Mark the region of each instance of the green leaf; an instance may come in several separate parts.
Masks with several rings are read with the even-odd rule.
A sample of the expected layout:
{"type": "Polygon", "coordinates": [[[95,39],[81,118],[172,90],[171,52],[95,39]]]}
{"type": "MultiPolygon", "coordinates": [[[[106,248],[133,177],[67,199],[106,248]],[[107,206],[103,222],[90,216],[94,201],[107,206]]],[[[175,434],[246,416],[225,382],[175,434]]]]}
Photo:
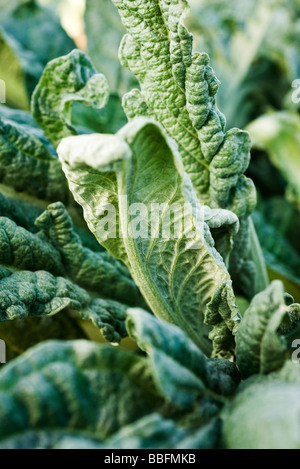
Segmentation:
{"type": "Polygon", "coordinates": [[[25,200],[12,197],[8,197],[0,192],[0,216],[8,218],[19,226],[24,228],[32,233],[36,233],[38,229],[34,224],[35,220],[42,213],[42,208],[25,200]]]}
{"type": "Polygon", "coordinates": [[[23,271],[13,273],[1,266],[0,277],[0,322],[19,319],[23,320],[29,317],[50,317],[62,311],[70,310],[77,313],[83,320],[91,320],[94,325],[99,329],[105,339],[114,344],[118,344],[127,334],[125,326],[125,322],[128,306],[112,300],[107,300],[99,298],[91,298],[87,292],[69,280],[62,277],[56,277],[45,271],[39,271],[35,272],[23,271]]]}
{"type": "Polygon", "coordinates": [[[23,48],[32,52],[44,66],[51,60],[58,56],[66,54],[72,50],[75,46],[74,42],[70,39],[61,26],[58,18],[51,9],[42,6],[34,0],[26,1],[21,0],[8,2],[0,0],[1,14],[0,25],[21,44],[23,48]],[[51,34],[51,40],[48,39],[51,34]]]}
{"type": "Polygon", "coordinates": [[[87,308],[80,312],[80,315],[83,320],[91,320],[94,325],[98,328],[105,339],[109,342],[115,345],[118,345],[122,339],[128,336],[125,324],[127,316],[128,306],[125,305],[113,300],[108,300],[97,298],[96,297],[87,308]]]}
{"type": "MultiPolygon", "coordinates": [[[[270,223],[261,212],[255,211],[253,214],[253,219],[260,243],[262,247],[264,257],[268,268],[275,272],[277,276],[282,278],[284,282],[292,282],[296,287],[300,288],[300,257],[297,251],[289,242],[283,234],[279,231],[279,227],[270,223]]],[[[287,289],[290,293],[294,295],[289,289],[287,289]]]]}
{"type": "Polygon", "coordinates": [[[103,109],[95,109],[90,107],[86,107],[83,103],[77,101],[72,104],[72,124],[77,127],[78,133],[89,133],[93,132],[104,133],[115,133],[123,126],[127,123],[127,118],[123,109],[121,101],[118,95],[110,94],[107,104],[103,109]]]}
{"type": "Polygon", "coordinates": [[[1,78],[5,84],[5,88],[6,100],[9,105],[16,106],[27,110],[30,106],[30,96],[43,70],[41,63],[37,59],[31,51],[27,51],[12,37],[0,27],[0,52],[1,78]]]}
{"type": "Polygon", "coordinates": [[[48,206],[47,210],[36,220],[35,224],[44,231],[48,239],[61,254],[63,264],[67,275],[74,281],[81,286],[95,292],[99,295],[108,297],[125,303],[132,306],[143,305],[144,303],[138,289],[125,266],[106,252],[95,252],[83,246],[80,237],[75,233],[73,223],[70,216],[61,202],[57,202],[48,206]]]}
{"type": "Polygon", "coordinates": [[[20,435],[12,436],[0,443],[0,448],[8,450],[19,449],[23,450],[34,449],[81,449],[104,449],[100,439],[96,438],[91,434],[88,434],[84,431],[60,430],[41,430],[39,431],[29,431],[25,432],[20,435]]]}
{"type": "Polygon", "coordinates": [[[0,118],[0,182],[7,186],[12,187],[17,191],[21,191],[42,199],[55,200],[59,199],[65,202],[68,200],[68,189],[66,181],[53,147],[47,142],[43,133],[34,127],[14,122],[10,120],[0,118]]]}
{"type": "Polygon", "coordinates": [[[181,329],[158,319],[140,309],[128,309],[126,325],[129,335],[136,341],[139,347],[149,355],[154,380],[164,396],[177,406],[187,410],[191,410],[199,398],[216,393],[223,395],[229,395],[233,394],[239,382],[239,375],[234,365],[226,360],[208,359],[186,335],[181,329]]]}
{"type": "Polygon", "coordinates": [[[158,414],[151,414],[122,429],[115,435],[105,442],[104,447],[112,449],[189,449],[212,449],[216,448],[219,441],[219,421],[215,420],[199,429],[193,428],[180,428],[174,421],[165,419],[158,414]]]}
{"type": "Polygon", "coordinates": [[[234,319],[238,313],[234,300],[230,277],[221,257],[214,247],[214,242],[204,218],[202,209],[193,191],[190,180],[184,171],[177,151],[160,126],[149,120],[140,118],[124,127],[116,136],[95,135],[74,137],[64,140],[57,149],[72,192],[77,202],[82,205],[88,225],[100,243],[113,255],[128,264],[132,276],[150,307],[156,315],[181,327],[208,354],[211,348],[207,336],[209,329],[204,324],[204,320],[215,328],[224,323],[223,336],[218,338],[215,349],[217,355],[230,353],[233,344],[232,333],[235,326],[234,319]],[[147,213],[138,218],[137,230],[135,234],[135,217],[129,213],[133,203],[140,209],[146,209],[147,213]],[[181,225],[179,234],[170,212],[174,206],[181,225]],[[156,218],[150,234],[147,218],[153,211],[156,218]],[[112,223],[103,218],[107,210],[113,217],[112,223]],[[164,236],[161,226],[169,227],[171,232],[164,236]],[[157,204],[164,204],[164,211],[157,210],[157,204]],[[210,301],[213,305],[208,314],[207,307],[210,301]],[[186,209],[183,226],[183,208],[186,209]],[[108,232],[104,227],[108,223],[108,232]],[[215,297],[216,287],[219,291],[215,297]]]}
{"type": "Polygon", "coordinates": [[[293,201],[298,209],[300,208],[300,186],[299,182],[300,174],[300,117],[296,112],[275,112],[263,115],[248,125],[248,129],[254,140],[254,145],[258,148],[266,151],[272,163],[280,172],[288,184],[288,198],[293,201]]]}
{"type": "Polygon", "coordinates": [[[21,355],[29,349],[37,344],[50,339],[66,340],[87,339],[87,336],[78,323],[77,318],[71,316],[71,314],[60,314],[50,317],[28,317],[24,319],[16,319],[13,321],[0,322],[0,338],[5,341],[6,347],[6,358],[7,362],[21,355]]]}
{"type": "Polygon", "coordinates": [[[108,99],[109,93],[107,82],[105,77],[97,72],[90,60],[84,53],[74,49],[70,54],[53,60],[48,63],[39,82],[34,92],[32,99],[32,112],[37,122],[54,145],[57,146],[64,137],[78,134],[75,128],[72,124],[72,104],[78,102],[95,109],[102,109],[106,104],[108,99]]]}
{"type": "Polygon", "coordinates": [[[253,374],[259,373],[266,374],[281,368],[286,358],[291,354],[290,341],[289,337],[293,332],[294,329],[299,327],[299,315],[300,305],[293,304],[293,299],[285,295],[282,283],[274,280],[266,290],[255,296],[245,313],[242,321],[239,327],[236,338],[236,350],[237,364],[242,375],[245,378],[253,374]]]}
{"type": "MultiPolygon", "coordinates": [[[[114,0],[114,4],[118,7],[122,21],[129,33],[124,38],[120,48],[120,55],[123,65],[131,69],[140,82],[143,99],[147,106],[147,115],[159,121],[165,128],[168,133],[177,143],[186,170],[190,176],[196,192],[201,201],[215,207],[227,208],[233,211],[240,217],[245,217],[251,212],[255,198],[253,185],[243,175],[249,163],[250,140],[248,134],[237,129],[225,133],[225,119],[216,106],[215,99],[219,84],[209,64],[209,57],[205,54],[193,53],[193,39],[184,26],[183,20],[187,12],[187,2],[183,0],[179,2],[171,2],[152,0],[144,3],[114,0]]],[[[131,107],[133,103],[133,94],[124,99],[125,110],[129,110],[131,118],[131,107]]]]}
{"type": "Polygon", "coordinates": [[[118,13],[111,0],[102,0],[101,8],[96,0],[87,0],[85,14],[85,22],[88,45],[88,53],[98,71],[104,74],[107,78],[111,91],[121,95],[129,90],[135,82],[133,77],[126,69],[122,68],[118,56],[118,51],[121,40],[125,32],[125,29],[120,20],[118,13]]]}
{"type": "Polygon", "coordinates": [[[299,412],[300,412],[299,391],[299,385],[278,381],[276,382],[254,383],[248,386],[245,390],[241,391],[224,412],[223,417],[223,446],[228,449],[299,449],[300,445],[299,412]]]}
{"type": "Polygon", "coordinates": [[[51,143],[46,137],[42,129],[38,126],[31,113],[24,110],[11,108],[6,105],[0,105],[0,115],[2,119],[6,122],[7,120],[12,125],[18,124],[18,128],[20,128],[40,141],[48,151],[52,155],[56,156],[56,152],[55,149],[51,143]]]}
{"type": "Polygon", "coordinates": [[[7,274],[1,278],[0,282],[1,286],[0,299],[0,321],[12,320],[18,318],[22,319],[31,316],[51,316],[67,308],[79,310],[83,307],[88,305],[90,301],[89,295],[82,289],[61,277],[56,277],[45,271],[29,272],[29,270],[7,274]]]}
{"type": "Polygon", "coordinates": [[[40,239],[38,235],[33,234],[23,228],[18,226],[11,220],[5,217],[0,217],[0,263],[20,269],[31,270],[47,270],[54,275],[64,275],[64,267],[59,252],[53,248],[50,244],[40,239]]]}
{"type": "Polygon", "coordinates": [[[6,82],[6,94],[7,102],[12,106],[26,109],[30,108],[30,97],[48,61],[58,56],[66,54],[74,48],[74,44],[61,27],[58,19],[51,10],[43,7],[33,0],[29,1],[0,1],[1,14],[0,23],[0,52],[1,78],[6,82]]]}
{"type": "Polygon", "coordinates": [[[218,94],[218,102],[227,119],[228,125],[243,128],[251,121],[265,112],[270,107],[279,109],[286,105],[292,107],[291,84],[294,79],[299,77],[300,64],[299,57],[299,3],[294,0],[287,2],[280,0],[266,2],[262,0],[237,0],[231,3],[223,0],[188,0],[193,10],[185,21],[194,37],[194,46],[196,50],[205,50],[210,56],[216,72],[222,79],[222,85],[218,94]]]}
{"type": "Polygon", "coordinates": [[[165,419],[160,415],[155,413],[145,417],[122,429],[115,435],[112,436],[105,444],[106,448],[125,449],[147,449],[172,448],[184,437],[185,433],[184,429],[179,429],[174,421],[165,419]]]}
{"type": "Polygon", "coordinates": [[[236,128],[226,131],[226,121],[216,104],[216,95],[220,84],[210,66],[208,54],[193,52],[193,38],[184,25],[184,20],[188,12],[187,0],[173,1],[123,2],[119,0],[113,0],[119,11],[122,21],[129,33],[124,36],[120,49],[120,57],[123,65],[129,68],[138,79],[141,87],[141,92],[134,90],[124,97],[123,104],[129,120],[138,115],[149,116],[162,124],[168,133],[176,142],[186,171],[190,177],[199,200],[213,208],[227,209],[234,212],[239,218],[241,227],[238,235],[234,237],[234,247],[230,267],[234,282],[249,298],[266,287],[268,283],[256,281],[255,270],[264,271],[263,257],[256,253],[250,239],[250,230],[248,218],[256,204],[256,195],[253,183],[244,174],[249,164],[251,141],[248,133],[236,128]]]}
{"type": "Polygon", "coordinates": [[[56,437],[76,432],[95,441],[108,437],[122,427],[147,414],[158,410],[161,403],[155,392],[150,380],[142,373],[145,359],[126,351],[85,341],[50,341],[33,348],[21,357],[7,365],[0,371],[0,416],[1,420],[0,439],[0,447],[43,447],[56,432],[56,437]]]}
{"type": "Polygon", "coordinates": [[[300,385],[299,363],[297,362],[294,363],[292,360],[287,360],[282,368],[277,372],[273,373],[270,375],[271,379],[279,380],[300,385]]]}

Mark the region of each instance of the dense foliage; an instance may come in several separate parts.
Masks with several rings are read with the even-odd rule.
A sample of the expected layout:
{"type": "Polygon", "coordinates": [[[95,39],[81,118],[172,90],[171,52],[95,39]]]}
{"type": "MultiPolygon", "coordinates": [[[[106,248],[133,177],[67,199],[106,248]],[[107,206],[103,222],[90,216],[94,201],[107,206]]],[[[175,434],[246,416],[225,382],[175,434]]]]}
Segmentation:
{"type": "Polygon", "coordinates": [[[0,367],[0,448],[171,449],[299,449],[300,329],[300,247],[298,232],[300,228],[300,126],[298,90],[300,71],[300,1],[234,0],[190,1],[191,13],[186,0],[86,0],[84,18],[87,48],[75,34],[72,40],[62,27],[55,9],[65,3],[28,0],[0,0],[0,77],[6,84],[6,104],[0,105],[0,339],[5,342],[7,363],[0,367]],[[184,214],[184,225],[177,229],[184,214]]]}

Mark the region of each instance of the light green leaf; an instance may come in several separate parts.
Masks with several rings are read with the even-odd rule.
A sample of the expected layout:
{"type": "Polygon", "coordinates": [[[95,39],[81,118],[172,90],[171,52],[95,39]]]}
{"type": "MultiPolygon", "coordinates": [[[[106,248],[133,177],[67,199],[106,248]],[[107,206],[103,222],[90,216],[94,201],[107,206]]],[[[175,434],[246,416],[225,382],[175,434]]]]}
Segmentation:
{"type": "Polygon", "coordinates": [[[41,6],[40,2],[33,0],[27,1],[19,0],[17,1],[13,0],[8,2],[4,1],[0,1],[1,13],[0,25],[27,50],[31,51],[38,59],[44,67],[50,59],[51,60],[58,56],[66,54],[72,50],[75,46],[74,42],[68,36],[61,26],[58,18],[51,9],[41,6]],[[48,39],[51,34],[51,40],[48,39]]]}
{"type": "Polygon", "coordinates": [[[230,277],[221,256],[214,248],[214,242],[207,225],[204,221],[203,211],[195,195],[189,178],[184,171],[179,154],[160,126],[149,120],[141,118],[125,126],[116,136],[97,135],[74,137],[64,140],[57,149],[72,192],[77,202],[82,205],[88,225],[100,243],[112,254],[127,264],[135,281],[155,315],[180,326],[208,354],[211,348],[207,336],[210,329],[204,326],[204,321],[216,328],[224,321],[223,337],[218,339],[215,349],[217,355],[230,353],[232,345],[232,332],[235,326],[234,319],[238,313],[234,300],[230,277]],[[135,233],[135,217],[129,213],[133,204],[142,204],[147,213],[140,222],[142,233],[135,233]],[[175,207],[175,215],[182,224],[179,234],[170,212],[175,207]],[[149,232],[149,213],[157,216],[152,233],[149,232]],[[113,218],[106,232],[105,225],[108,220],[102,219],[108,209],[113,218]],[[170,233],[164,236],[161,226],[170,227],[170,233]],[[163,211],[157,209],[157,204],[165,204],[163,211]],[[208,316],[207,307],[211,301],[213,305],[208,316]],[[183,208],[187,209],[183,223],[183,208]]]}
{"type": "Polygon", "coordinates": [[[293,201],[299,210],[300,204],[300,118],[296,112],[286,112],[273,112],[260,117],[248,125],[248,130],[253,138],[255,147],[266,151],[272,163],[280,172],[288,184],[288,198],[293,201]]]}
{"type": "MultiPolygon", "coordinates": [[[[300,383],[299,362],[294,362],[291,360],[287,360],[282,368],[278,372],[272,373],[268,376],[272,379],[279,380],[300,385],[300,383]]],[[[293,351],[296,349],[292,349],[293,351]]],[[[297,356],[299,355],[298,353],[297,356]]]]}
{"type": "Polygon", "coordinates": [[[1,10],[0,27],[0,52],[1,78],[6,82],[6,94],[7,102],[15,107],[26,109],[30,108],[30,101],[31,95],[48,61],[58,56],[66,54],[75,47],[73,41],[69,38],[60,25],[59,21],[52,11],[41,6],[35,1],[0,1],[1,10]]]}
{"type": "Polygon", "coordinates": [[[5,88],[6,102],[10,105],[26,109],[30,108],[30,96],[43,70],[42,65],[31,51],[24,50],[22,46],[12,37],[0,27],[0,52],[1,78],[5,83],[5,88]]]}
{"type": "Polygon", "coordinates": [[[193,52],[193,38],[184,25],[184,20],[188,13],[188,5],[186,0],[175,1],[153,0],[145,2],[113,0],[119,11],[122,21],[129,33],[124,36],[120,49],[120,57],[123,65],[129,68],[138,79],[141,87],[141,92],[135,90],[124,97],[123,104],[129,119],[138,115],[149,116],[162,124],[170,136],[176,141],[186,171],[190,177],[199,200],[213,208],[223,208],[234,212],[240,220],[240,231],[234,238],[234,246],[230,269],[235,285],[239,284],[241,291],[250,297],[267,287],[266,275],[259,275],[261,282],[256,280],[256,271],[265,271],[263,257],[254,250],[250,235],[248,217],[256,205],[256,195],[253,182],[244,175],[250,160],[251,141],[248,133],[236,128],[226,131],[225,117],[219,110],[216,104],[216,95],[220,84],[209,64],[209,58],[206,53],[193,52]]]}
{"type": "Polygon", "coordinates": [[[103,73],[107,78],[111,91],[121,95],[129,90],[135,82],[133,77],[126,69],[122,68],[118,56],[118,51],[120,43],[125,31],[120,19],[118,13],[111,0],[103,0],[100,7],[98,0],[86,0],[85,22],[88,45],[88,53],[99,72],[103,73]]]}
{"type": "MultiPolygon", "coordinates": [[[[215,207],[228,208],[241,217],[247,216],[253,208],[254,196],[254,187],[243,175],[249,163],[250,140],[247,133],[234,129],[225,134],[225,119],[216,106],[215,99],[219,84],[209,64],[209,57],[205,54],[193,53],[193,39],[185,27],[183,21],[187,13],[187,2],[183,0],[179,2],[172,2],[152,0],[147,2],[125,2],[113,0],[118,9],[123,23],[129,33],[123,39],[120,49],[120,55],[123,65],[131,69],[140,82],[143,99],[147,106],[147,115],[159,121],[165,128],[168,133],[177,143],[186,170],[190,176],[195,190],[201,201],[215,207]]],[[[124,105],[132,118],[132,106],[136,107],[131,93],[129,101],[125,96],[124,105]]]]}
{"type": "Polygon", "coordinates": [[[70,54],[50,61],[46,67],[32,98],[32,112],[37,122],[54,145],[57,146],[63,137],[78,134],[75,128],[72,124],[72,104],[75,102],[80,102],[89,107],[96,109],[102,109],[108,101],[109,91],[106,79],[102,74],[97,73],[89,58],[82,52],[78,50],[73,50],[70,54]]]}
{"type": "Polygon", "coordinates": [[[0,447],[43,447],[51,439],[77,432],[88,439],[101,441],[124,426],[147,414],[158,410],[161,403],[150,381],[141,372],[144,366],[145,359],[126,351],[85,341],[50,341],[33,348],[21,357],[7,365],[0,373],[0,416],[1,420],[0,439],[0,447]]]}
{"type": "Polygon", "coordinates": [[[227,449],[300,449],[300,437],[299,414],[300,410],[299,391],[299,385],[278,381],[269,383],[254,383],[239,393],[223,414],[223,446],[227,449]]]}
{"type": "Polygon", "coordinates": [[[194,37],[194,46],[196,50],[204,50],[209,54],[215,70],[222,80],[222,85],[218,94],[218,102],[227,119],[228,125],[243,128],[252,120],[265,112],[270,107],[279,109],[284,106],[293,107],[291,96],[292,92],[291,85],[294,79],[299,77],[300,66],[299,55],[299,4],[297,0],[287,2],[283,0],[270,1],[258,0],[237,0],[233,3],[222,0],[188,0],[191,7],[191,12],[185,21],[194,37]]]}
{"type": "Polygon", "coordinates": [[[266,290],[255,296],[245,313],[242,321],[239,327],[236,338],[236,350],[237,364],[242,375],[245,378],[253,374],[260,373],[265,374],[280,369],[284,363],[285,359],[291,355],[290,341],[289,337],[299,325],[300,316],[299,314],[300,306],[296,304],[291,304],[293,299],[285,295],[282,283],[274,280],[266,290]]]}

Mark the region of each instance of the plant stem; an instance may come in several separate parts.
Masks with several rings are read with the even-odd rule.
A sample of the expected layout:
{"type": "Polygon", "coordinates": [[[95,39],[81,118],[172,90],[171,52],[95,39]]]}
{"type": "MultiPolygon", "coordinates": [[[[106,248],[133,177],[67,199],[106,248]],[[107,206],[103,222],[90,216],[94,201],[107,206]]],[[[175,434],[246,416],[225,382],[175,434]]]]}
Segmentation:
{"type": "Polygon", "coordinates": [[[269,279],[266,266],[261,247],[260,243],[258,239],[254,225],[251,217],[249,218],[250,240],[251,245],[250,252],[251,260],[253,261],[256,267],[255,293],[256,294],[264,290],[269,284],[269,279]]]}

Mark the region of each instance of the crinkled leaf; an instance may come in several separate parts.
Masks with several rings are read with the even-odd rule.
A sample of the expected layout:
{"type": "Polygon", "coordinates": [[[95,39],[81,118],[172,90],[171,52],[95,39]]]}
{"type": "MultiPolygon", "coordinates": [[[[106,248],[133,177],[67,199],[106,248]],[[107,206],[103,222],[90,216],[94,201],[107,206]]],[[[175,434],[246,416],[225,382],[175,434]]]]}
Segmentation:
{"type": "Polygon", "coordinates": [[[0,277],[0,321],[14,320],[19,319],[23,320],[29,317],[50,317],[64,310],[69,310],[76,311],[83,320],[90,320],[100,331],[105,339],[114,344],[118,344],[122,338],[127,337],[127,333],[125,325],[126,314],[128,306],[113,300],[109,300],[98,298],[91,298],[89,294],[83,289],[69,280],[63,277],[56,277],[45,271],[30,272],[30,271],[11,272],[1,266],[0,277]]]}
{"type": "Polygon", "coordinates": [[[245,314],[237,332],[236,341],[236,354],[238,367],[243,377],[247,377],[253,374],[260,373],[267,373],[280,369],[288,355],[290,356],[291,352],[289,336],[293,333],[293,329],[298,326],[300,318],[299,312],[300,306],[296,304],[291,304],[293,300],[285,295],[282,283],[274,280],[266,290],[255,296],[245,314]]]}
{"type": "Polygon", "coordinates": [[[220,424],[219,420],[215,420],[199,429],[179,428],[174,421],[165,419],[160,414],[154,413],[124,427],[118,432],[106,440],[103,440],[85,432],[67,430],[29,431],[19,436],[12,437],[0,443],[0,449],[77,449],[114,449],[119,450],[132,449],[217,449],[220,438],[220,424]]]}
{"type": "Polygon", "coordinates": [[[27,111],[18,109],[11,108],[6,105],[0,105],[0,117],[5,121],[9,121],[12,126],[18,124],[18,128],[21,127],[21,129],[30,134],[40,141],[48,151],[47,153],[54,154],[52,155],[56,156],[56,152],[54,147],[51,143],[46,137],[42,129],[38,126],[31,113],[27,111]]]}
{"type": "Polygon", "coordinates": [[[0,119],[0,182],[8,186],[12,187],[17,191],[22,191],[42,199],[55,200],[59,199],[65,202],[68,200],[68,189],[66,181],[59,162],[52,146],[48,143],[45,144],[45,138],[42,132],[33,127],[11,121],[4,118],[0,119]]]}
{"type": "Polygon", "coordinates": [[[0,321],[2,321],[25,318],[29,316],[51,316],[67,308],[79,310],[90,303],[90,296],[82,289],[62,277],[55,277],[48,272],[44,271],[31,272],[27,271],[21,271],[13,273],[9,272],[2,273],[0,282],[1,286],[0,295],[0,321]]]}
{"type": "Polygon", "coordinates": [[[12,266],[19,269],[30,270],[47,270],[55,275],[63,275],[64,268],[60,254],[51,244],[44,241],[36,235],[31,233],[23,228],[18,226],[11,220],[5,217],[0,217],[0,262],[8,266],[12,266]]]}
{"type": "Polygon", "coordinates": [[[81,286],[95,292],[99,295],[121,301],[133,306],[138,305],[142,305],[143,301],[137,287],[131,278],[127,268],[120,262],[111,256],[106,252],[100,252],[96,253],[82,245],[81,239],[75,231],[72,221],[62,202],[58,202],[48,206],[47,210],[36,220],[36,225],[44,230],[49,240],[60,253],[65,270],[68,276],[74,281],[81,286]]]}
{"type": "MultiPolygon", "coordinates": [[[[147,114],[162,123],[168,133],[177,143],[186,170],[190,176],[197,194],[201,201],[232,210],[240,217],[249,214],[253,207],[253,186],[243,175],[249,163],[250,140],[248,134],[237,129],[225,133],[225,119],[215,105],[215,98],[219,83],[209,65],[209,60],[206,54],[193,53],[193,39],[182,22],[187,12],[187,4],[185,0],[178,1],[153,0],[145,2],[125,2],[114,0],[114,4],[118,7],[121,18],[129,34],[124,37],[120,50],[120,56],[123,64],[129,67],[137,77],[141,85],[143,99],[147,106],[147,114]]],[[[129,117],[134,117],[131,112],[133,96],[124,99],[125,108],[129,113],[129,117]]]]}
{"type": "Polygon", "coordinates": [[[222,395],[232,395],[239,381],[239,375],[234,365],[226,360],[208,359],[186,335],[182,330],[175,326],[162,321],[139,309],[130,309],[127,313],[127,319],[126,324],[129,335],[138,343],[139,347],[149,355],[154,378],[158,387],[169,400],[178,406],[185,409],[192,409],[196,401],[212,391],[222,395]]]}
{"type": "Polygon", "coordinates": [[[126,449],[135,449],[172,448],[183,438],[186,433],[184,429],[179,429],[174,421],[165,419],[160,415],[155,413],[145,417],[122,429],[117,434],[112,436],[105,444],[105,448],[126,449]]]}
{"type": "MultiPolygon", "coordinates": [[[[31,233],[36,233],[40,231],[38,227],[35,224],[36,219],[41,215],[46,207],[43,201],[39,206],[37,203],[38,199],[28,200],[26,198],[22,192],[22,198],[18,198],[18,194],[14,192],[12,197],[6,195],[2,192],[10,192],[8,186],[1,186],[0,199],[0,216],[10,218],[10,220],[15,222],[18,226],[24,228],[31,233]]],[[[74,229],[79,235],[83,245],[96,252],[103,251],[103,248],[97,241],[88,229],[82,217],[74,210],[69,206],[70,212],[76,221],[74,225],[74,229]]],[[[39,237],[44,239],[44,235],[40,232],[39,237]]]]}
{"type": "Polygon", "coordinates": [[[213,240],[188,176],[184,172],[181,161],[173,142],[169,140],[160,126],[145,118],[140,118],[124,127],[116,136],[97,135],[73,137],[64,140],[59,147],[58,152],[74,198],[83,206],[86,221],[100,243],[116,257],[127,263],[133,277],[155,315],[181,326],[206,353],[210,353],[210,345],[207,336],[209,329],[203,325],[204,321],[216,328],[224,321],[223,340],[219,337],[214,353],[226,355],[232,347],[232,331],[235,325],[233,319],[238,313],[234,300],[230,277],[221,256],[215,249],[213,240]],[[142,204],[147,211],[138,220],[141,226],[138,230],[138,234],[134,233],[135,218],[130,213],[131,204],[142,204]],[[176,217],[182,223],[179,236],[173,219],[169,213],[176,206],[176,217]],[[158,216],[154,224],[154,232],[149,232],[148,215],[153,212],[158,216]],[[104,219],[105,212],[110,210],[114,218],[112,222],[104,219]],[[166,236],[159,227],[170,226],[170,233],[166,236]],[[210,303],[214,304],[207,316],[207,305],[210,303]],[[157,209],[157,204],[164,204],[164,210],[157,209]],[[183,208],[186,212],[183,224],[183,208]],[[104,228],[107,222],[109,232],[104,228]],[[216,287],[219,293],[215,298],[216,287]]]}
{"type": "Polygon", "coordinates": [[[89,58],[82,52],[75,49],[70,54],[53,60],[48,63],[39,82],[34,92],[32,99],[32,112],[37,122],[54,145],[57,146],[63,137],[77,134],[76,128],[72,125],[72,103],[78,102],[95,109],[101,109],[106,105],[109,95],[109,91],[106,79],[103,75],[97,72],[89,58]]]}
{"type": "Polygon", "coordinates": [[[25,125],[29,127],[30,129],[35,128],[33,129],[38,130],[43,134],[42,130],[38,127],[31,113],[25,110],[12,108],[6,105],[5,105],[0,104],[0,113],[1,117],[15,122],[19,124],[25,125]]]}
{"type": "Polygon", "coordinates": [[[225,210],[215,209],[209,209],[204,215],[204,219],[211,231],[215,244],[216,249],[221,255],[228,268],[230,255],[232,251],[233,245],[233,239],[234,235],[238,232],[239,228],[239,224],[237,219],[233,213],[225,210]]]}
{"type": "Polygon", "coordinates": [[[113,0],[118,9],[122,20],[128,32],[124,37],[120,49],[120,57],[123,64],[131,70],[140,82],[141,91],[134,90],[125,96],[123,105],[127,114],[130,119],[138,115],[148,116],[155,119],[162,124],[168,133],[177,143],[185,168],[191,179],[198,198],[204,203],[213,208],[218,207],[231,210],[237,215],[241,223],[240,233],[234,238],[234,253],[230,266],[234,281],[244,293],[251,297],[266,287],[267,283],[257,283],[255,277],[255,264],[259,270],[265,270],[262,257],[250,251],[251,243],[248,218],[256,203],[256,195],[253,182],[244,175],[249,163],[251,142],[249,134],[236,128],[226,131],[225,118],[216,105],[216,96],[219,86],[219,82],[210,66],[207,54],[193,51],[193,38],[184,25],[184,20],[188,11],[186,0],[174,1],[164,1],[153,0],[145,2],[113,0]]]}
{"type": "Polygon", "coordinates": [[[98,439],[105,438],[124,426],[145,415],[159,409],[161,402],[159,398],[155,399],[156,395],[150,380],[140,372],[146,360],[126,351],[85,341],[50,341],[35,347],[19,358],[7,365],[0,373],[0,416],[1,420],[0,445],[4,447],[16,444],[21,446],[28,443],[28,432],[32,432],[30,441],[30,448],[40,444],[42,434],[47,438],[55,431],[68,432],[76,431],[84,433],[87,438],[98,439]]]}
{"type": "Polygon", "coordinates": [[[128,306],[113,300],[108,300],[97,298],[92,301],[88,308],[80,312],[80,315],[83,320],[91,320],[94,325],[99,329],[105,339],[113,344],[119,344],[122,338],[124,338],[128,336],[125,324],[127,314],[128,306]]]}
{"type": "Polygon", "coordinates": [[[218,102],[225,115],[229,125],[244,128],[248,123],[271,107],[279,109],[285,104],[292,105],[291,95],[287,95],[291,90],[291,84],[295,78],[299,77],[300,66],[299,55],[299,2],[294,0],[287,2],[283,0],[270,1],[258,0],[237,0],[233,2],[227,2],[223,0],[189,0],[192,10],[186,22],[194,37],[196,50],[205,50],[210,56],[216,72],[222,79],[222,85],[218,94],[218,102]]]}

